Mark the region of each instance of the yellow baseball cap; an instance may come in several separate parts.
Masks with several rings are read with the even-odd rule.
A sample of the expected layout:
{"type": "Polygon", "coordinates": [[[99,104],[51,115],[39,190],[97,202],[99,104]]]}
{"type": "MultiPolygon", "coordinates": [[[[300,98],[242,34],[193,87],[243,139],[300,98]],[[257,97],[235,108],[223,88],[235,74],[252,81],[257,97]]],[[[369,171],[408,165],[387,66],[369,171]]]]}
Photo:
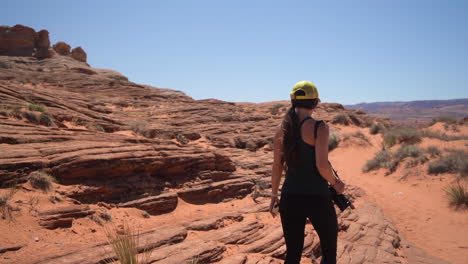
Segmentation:
{"type": "Polygon", "coordinates": [[[319,96],[318,91],[316,87],[312,82],[306,81],[300,81],[294,85],[291,93],[290,94],[291,99],[317,99],[319,96]],[[294,94],[298,91],[302,91],[306,94],[304,95],[296,95],[294,94]]]}

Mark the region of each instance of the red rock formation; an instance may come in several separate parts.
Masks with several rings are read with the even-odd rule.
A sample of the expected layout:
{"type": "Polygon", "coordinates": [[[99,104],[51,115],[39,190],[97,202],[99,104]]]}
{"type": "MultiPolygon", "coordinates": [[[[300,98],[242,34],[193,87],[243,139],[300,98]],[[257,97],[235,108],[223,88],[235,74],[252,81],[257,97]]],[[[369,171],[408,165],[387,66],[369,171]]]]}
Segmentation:
{"type": "Polygon", "coordinates": [[[54,52],[55,51],[57,54],[61,55],[66,56],[70,55],[70,52],[71,46],[64,42],[59,42],[53,45],[54,52]]]}
{"type": "Polygon", "coordinates": [[[13,27],[2,27],[0,30],[0,55],[13,56],[32,56],[33,54],[38,36],[34,29],[21,25],[16,25],[13,27]]]}
{"type": "Polygon", "coordinates": [[[71,57],[74,58],[74,59],[82,62],[86,62],[87,58],[87,55],[85,51],[80,47],[75,47],[71,52],[71,57]]]}
{"type": "Polygon", "coordinates": [[[49,32],[46,30],[42,30],[38,32],[38,38],[36,42],[36,51],[35,56],[40,59],[48,58],[52,56],[51,55],[49,52],[50,44],[49,36],[49,32]]]}

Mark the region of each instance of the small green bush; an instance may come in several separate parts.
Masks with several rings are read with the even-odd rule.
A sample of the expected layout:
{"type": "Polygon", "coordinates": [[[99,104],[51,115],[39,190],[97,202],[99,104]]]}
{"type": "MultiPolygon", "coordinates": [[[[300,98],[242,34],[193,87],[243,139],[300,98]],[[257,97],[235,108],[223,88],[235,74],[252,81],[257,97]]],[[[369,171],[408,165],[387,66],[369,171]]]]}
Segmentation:
{"type": "Polygon", "coordinates": [[[132,121],[129,125],[132,131],[134,131],[134,132],[144,136],[148,136],[148,123],[144,121],[132,121]]]}
{"type": "Polygon", "coordinates": [[[435,146],[429,146],[427,149],[427,151],[431,157],[436,157],[441,155],[441,151],[435,146]]]}
{"type": "Polygon", "coordinates": [[[466,152],[458,150],[452,150],[450,154],[439,159],[429,163],[428,172],[429,174],[452,173],[460,173],[460,176],[465,177],[467,176],[467,171],[468,155],[466,152]]]}
{"type": "Polygon", "coordinates": [[[447,188],[445,191],[449,198],[449,201],[450,205],[457,207],[455,208],[464,207],[468,207],[468,193],[465,187],[459,181],[458,183],[447,188]]]}
{"type": "Polygon", "coordinates": [[[370,128],[370,134],[374,135],[382,131],[383,129],[382,125],[378,124],[373,124],[370,128]]]}
{"type": "Polygon", "coordinates": [[[357,115],[352,114],[348,114],[349,119],[356,125],[359,126],[363,125],[362,124],[362,123],[361,119],[356,116],[357,115]]]}
{"type": "Polygon", "coordinates": [[[48,191],[52,189],[52,183],[57,181],[53,178],[53,177],[46,173],[42,171],[36,171],[29,174],[29,180],[31,184],[34,188],[40,189],[47,192],[48,191]]]}
{"type": "Polygon", "coordinates": [[[381,168],[388,168],[392,159],[392,154],[388,151],[385,150],[378,152],[372,160],[367,161],[363,169],[364,172],[367,172],[381,168]]]}
{"type": "Polygon", "coordinates": [[[281,104],[276,104],[272,107],[271,112],[272,115],[276,115],[278,114],[280,109],[283,105],[281,104]]]}
{"type": "Polygon", "coordinates": [[[22,116],[25,118],[30,122],[36,124],[40,123],[39,122],[39,118],[35,113],[31,112],[24,112],[23,111],[22,116]]]}
{"type": "Polygon", "coordinates": [[[46,126],[53,126],[55,125],[51,117],[48,113],[41,113],[39,117],[39,124],[46,126]]]}
{"type": "Polygon", "coordinates": [[[329,152],[337,148],[341,139],[340,138],[340,137],[334,134],[332,134],[329,138],[328,146],[329,152]]]}
{"type": "Polygon", "coordinates": [[[395,145],[396,144],[402,143],[407,144],[413,144],[417,143],[421,141],[421,134],[417,131],[413,129],[407,128],[397,128],[387,131],[384,135],[384,146],[387,147],[391,147],[395,145]]]}
{"type": "Polygon", "coordinates": [[[39,104],[29,104],[28,106],[28,110],[32,111],[36,111],[45,113],[48,112],[47,107],[46,109],[45,105],[39,104]]]}
{"type": "Polygon", "coordinates": [[[442,117],[437,117],[433,118],[429,125],[431,126],[438,122],[439,122],[451,125],[452,124],[456,124],[458,122],[457,119],[454,118],[441,116],[442,117]]]}
{"type": "Polygon", "coordinates": [[[349,120],[347,115],[345,114],[338,114],[334,116],[332,120],[332,123],[335,124],[349,125],[349,120]]]}

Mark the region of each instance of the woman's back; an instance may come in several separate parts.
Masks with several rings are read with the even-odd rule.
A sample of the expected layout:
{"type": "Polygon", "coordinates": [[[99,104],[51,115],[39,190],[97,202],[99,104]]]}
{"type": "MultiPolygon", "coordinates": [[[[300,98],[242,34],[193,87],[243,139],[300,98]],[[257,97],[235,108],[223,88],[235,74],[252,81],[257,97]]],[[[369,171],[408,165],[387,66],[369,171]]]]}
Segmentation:
{"type": "MultiPolygon", "coordinates": [[[[315,195],[330,195],[327,182],[320,174],[317,168],[316,163],[315,146],[311,145],[304,141],[304,140],[300,131],[297,139],[297,161],[293,165],[289,167],[286,173],[286,178],[282,190],[282,194],[315,195]]],[[[318,127],[322,121],[316,121],[314,128],[314,138],[317,134],[318,127]]],[[[299,131],[302,130],[302,126],[306,121],[312,119],[308,117],[301,121],[299,127],[299,131]]]]}

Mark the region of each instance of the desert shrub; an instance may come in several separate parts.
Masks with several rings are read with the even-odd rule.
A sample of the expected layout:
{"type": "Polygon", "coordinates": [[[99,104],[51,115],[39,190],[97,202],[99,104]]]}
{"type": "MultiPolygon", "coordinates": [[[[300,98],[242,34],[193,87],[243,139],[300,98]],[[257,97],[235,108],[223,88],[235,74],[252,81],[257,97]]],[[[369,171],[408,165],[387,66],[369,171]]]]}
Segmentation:
{"type": "Polygon", "coordinates": [[[435,146],[429,146],[427,149],[428,154],[432,157],[436,157],[441,155],[441,151],[435,146]]]}
{"type": "Polygon", "coordinates": [[[428,172],[429,174],[452,173],[460,173],[460,176],[465,177],[467,176],[467,171],[468,155],[466,152],[458,150],[452,150],[450,154],[439,159],[429,163],[428,172]]]}
{"type": "Polygon", "coordinates": [[[39,119],[39,124],[46,126],[53,126],[55,125],[52,119],[51,120],[51,116],[47,113],[41,113],[38,119],[39,119]]]}
{"type": "Polygon", "coordinates": [[[451,124],[455,124],[457,123],[457,119],[449,117],[441,116],[442,117],[437,117],[433,118],[429,125],[431,126],[438,122],[439,122],[451,125],[451,124]]]}
{"type": "Polygon", "coordinates": [[[29,104],[28,106],[28,110],[33,111],[44,112],[42,113],[48,112],[47,108],[44,105],[40,104],[29,104]]]}
{"type": "Polygon", "coordinates": [[[338,135],[332,134],[329,138],[328,147],[329,151],[331,151],[338,147],[340,140],[341,140],[338,135]]]}
{"type": "Polygon", "coordinates": [[[352,114],[348,114],[349,119],[355,124],[355,125],[360,126],[362,123],[361,119],[356,116],[357,115],[352,114]]]}
{"type": "Polygon", "coordinates": [[[149,259],[151,254],[150,250],[145,251],[143,254],[139,254],[139,250],[138,248],[140,236],[140,232],[129,226],[125,221],[121,229],[114,226],[113,228],[105,227],[104,230],[109,244],[112,248],[120,264],[145,264],[149,263],[149,259]]]}
{"type": "Polygon", "coordinates": [[[431,138],[435,138],[444,141],[464,140],[468,140],[468,136],[464,135],[452,135],[450,136],[444,133],[438,132],[436,131],[424,130],[421,132],[421,136],[424,137],[431,138]]]}
{"type": "Polygon", "coordinates": [[[384,150],[377,153],[376,154],[374,158],[366,162],[366,163],[363,169],[364,172],[367,172],[381,168],[386,168],[390,166],[390,163],[392,159],[392,154],[388,151],[384,150]]]}
{"type": "Polygon", "coordinates": [[[29,174],[29,180],[31,184],[34,188],[40,189],[47,192],[48,191],[52,189],[52,183],[57,181],[53,178],[53,177],[46,173],[42,171],[36,171],[29,174]]]}
{"type": "Polygon", "coordinates": [[[101,218],[107,221],[112,221],[113,217],[112,219],[112,215],[106,212],[102,212],[100,215],[101,218]]]}
{"type": "Polygon", "coordinates": [[[347,125],[345,126],[349,125],[349,122],[348,115],[342,113],[334,116],[331,122],[334,124],[338,124],[347,125]]]}
{"type": "Polygon", "coordinates": [[[463,185],[459,182],[457,182],[457,184],[452,185],[448,187],[445,191],[449,198],[449,201],[450,205],[457,207],[468,207],[468,193],[464,185],[463,185]]]}
{"type": "Polygon", "coordinates": [[[134,131],[134,132],[144,136],[148,136],[148,123],[144,121],[132,121],[129,125],[132,131],[134,131]]]}
{"type": "Polygon", "coordinates": [[[40,123],[39,122],[39,118],[35,113],[27,111],[28,112],[24,112],[23,111],[22,116],[25,118],[30,122],[36,124],[40,123]]]}
{"type": "Polygon", "coordinates": [[[12,208],[9,204],[9,202],[16,192],[17,191],[16,184],[12,185],[14,186],[9,187],[3,195],[0,195],[0,211],[2,215],[2,218],[5,219],[7,218],[12,219],[12,208]]]}
{"type": "Polygon", "coordinates": [[[10,68],[10,66],[7,62],[1,61],[0,62],[0,68],[2,68],[6,69],[10,68]]]}
{"type": "Polygon", "coordinates": [[[124,76],[116,75],[112,76],[110,76],[111,79],[119,81],[128,81],[128,78],[124,76]]]}
{"type": "Polygon", "coordinates": [[[397,128],[387,131],[384,135],[384,146],[387,147],[391,147],[395,145],[396,144],[402,143],[407,144],[413,144],[417,143],[421,141],[421,134],[417,131],[413,129],[407,128],[397,128]]]}
{"type": "Polygon", "coordinates": [[[382,125],[380,124],[373,124],[370,128],[370,134],[374,135],[382,131],[383,129],[382,125]]]}
{"type": "Polygon", "coordinates": [[[273,115],[277,115],[278,114],[280,109],[283,105],[279,104],[275,104],[272,108],[271,110],[271,114],[273,115]]]}
{"type": "Polygon", "coordinates": [[[400,160],[401,160],[407,157],[410,157],[417,158],[423,155],[424,153],[424,151],[420,148],[414,145],[403,145],[396,151],[394,157],[400,160]]]}
{"type": "Polygon", "coordinates": [[[424,163],[428,160],[427,159],[424,154],[424,151],[418,147],[413,145],[403,145],[392,155],[392,159],[388,166],[390,174],[391,173],[393,173],[397,168],[400,162],[404,159],[410,157],[412,158],[406,165],[407,168],[413,167],[420,163],[424,163]]]}

